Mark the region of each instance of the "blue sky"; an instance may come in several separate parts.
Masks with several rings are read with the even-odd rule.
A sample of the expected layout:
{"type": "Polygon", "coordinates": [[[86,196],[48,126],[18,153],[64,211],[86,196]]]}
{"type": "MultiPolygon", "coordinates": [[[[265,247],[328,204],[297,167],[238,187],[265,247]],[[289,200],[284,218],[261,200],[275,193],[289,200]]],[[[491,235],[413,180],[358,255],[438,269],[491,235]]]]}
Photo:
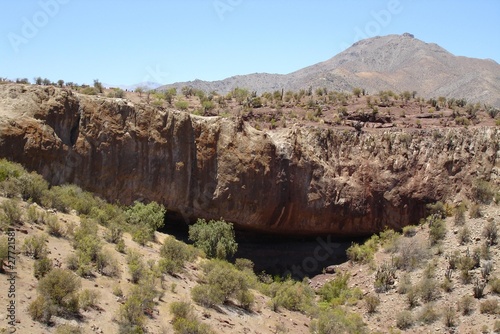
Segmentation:
{"type": "Polygon", "coordinates": [[[131,84],[147,81],[166,83],[198,79],[207,80],[219,80],[233,75],[263,72],[286,74],[332,57],[361,38],[410,32],[423,41],[436,43],[457,55],[481,58],[490,58],[500,63],[500,0],[361,0],[357,1],[315,0],[132,0],[2,0],[0,4],[0,77],[14,78],[42,76],[55,81],[59,79],[81,83],[92,83],[93,79],[112,84],[131,84]]]}

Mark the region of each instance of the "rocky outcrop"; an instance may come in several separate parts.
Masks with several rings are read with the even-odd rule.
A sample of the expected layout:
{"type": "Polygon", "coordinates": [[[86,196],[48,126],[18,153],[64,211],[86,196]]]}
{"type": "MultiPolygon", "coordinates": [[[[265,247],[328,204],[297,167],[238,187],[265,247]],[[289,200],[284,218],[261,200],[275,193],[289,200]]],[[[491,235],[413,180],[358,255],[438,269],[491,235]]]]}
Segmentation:
{"type": "Polygon", "coordinates": [[[124,100],[77,95],[68,90],[46,87],[15,85],[0,85],[0,156],[10,158],[41,174],[53,184],[75,183],[110,200],[127,204],[136,200],[157,201],[186,218],[223,218],[244,229],[297,235],[330,233],[343,236],[364,235],[379,231],[387,226],[396,228],[415,223],[424,215],[425,204],[440,199],[453,199],[467,194],[473,181],[480,176],[498,182],[500,175],[500,130],[493,128],[397,130],[376,130],[361,133],[337,128],[318,128],[295,125],[288,128],[266,132],[256,130],[240,119],[194,116],[187,113],[133,104],[124,100]]]}

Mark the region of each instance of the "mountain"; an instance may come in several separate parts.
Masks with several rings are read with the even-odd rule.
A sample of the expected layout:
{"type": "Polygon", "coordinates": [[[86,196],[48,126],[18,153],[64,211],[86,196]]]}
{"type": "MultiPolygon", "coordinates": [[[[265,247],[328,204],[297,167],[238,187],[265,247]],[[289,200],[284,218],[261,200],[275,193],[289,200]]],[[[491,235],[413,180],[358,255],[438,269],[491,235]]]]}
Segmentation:
{"type": "Polygon", "coordinates": [[[429,97],[447,97],[466,98],[470,101],[479,101],[500,106],[500,65],[491,59],[477,59],[454,55],[436,44],[423,42],[408,33],[401,35],[391,35],[366,39],[355,43],[349,48],[330,59],[285,75],[261,73],[234,76],[223,80],[210,82],[198,80],[162,86],[160,89],[175,87],[191,86],[198,89],[226,93],[235,87],[244,87],[259,93],[276,90],[294,90],[324,87],[331,90],[350,91],[355,87],[361,87],[372,93],[382,90],[391,90],[398,92],[406,90],[417,91],[420,96],[429,97]]]}

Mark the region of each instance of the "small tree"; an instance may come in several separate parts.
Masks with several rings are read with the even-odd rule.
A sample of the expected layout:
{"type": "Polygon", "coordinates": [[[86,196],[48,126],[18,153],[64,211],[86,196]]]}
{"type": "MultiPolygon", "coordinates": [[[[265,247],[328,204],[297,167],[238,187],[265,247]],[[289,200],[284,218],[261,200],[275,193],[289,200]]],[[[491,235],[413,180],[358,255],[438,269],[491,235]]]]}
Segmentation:
{"type": "Polygon", "coordinates": [[[64,80],[60,79],[57,81],[58,86],[62,88],[64,84],[64,80]]]}
{"type": "Polygon", "coordinates": [[[233,256],[237,249],[237,245],[234,232],[233,225],[222,220],[217,221],[213,220],[207,221],[203,219],[198,219],[198,221],[193,225],[189,227],[189,239],[194,242],[195,246],[203,250],[208,257],[223,259],[233,256]]]}
{"type": "Polygon", "coordinates": [[[142,240],[152,240],[154,236],[154,232],[164,225],[164,216],[166,211],[164,207],[156,202],[152,202],[147,205],[136,201],[133,205],[128,208],[125,212],[126,219],[128,223],[135,226],[136,230],[136,237],[133,239],[142,240]]]}
{"type": "Polygon", "coordinates": [[[355,87],[354,89],[353,87],[353,93],[356,97],[360,97],[360,96],[362,92],[362,91],[359,87],[355,87]]]}
{"type": "Polygon", "coordinates": [[[94,82],[94,87],[98,93],[103,93],[103,86],[101,82],[97,79],[95,79],[94,82]]]}

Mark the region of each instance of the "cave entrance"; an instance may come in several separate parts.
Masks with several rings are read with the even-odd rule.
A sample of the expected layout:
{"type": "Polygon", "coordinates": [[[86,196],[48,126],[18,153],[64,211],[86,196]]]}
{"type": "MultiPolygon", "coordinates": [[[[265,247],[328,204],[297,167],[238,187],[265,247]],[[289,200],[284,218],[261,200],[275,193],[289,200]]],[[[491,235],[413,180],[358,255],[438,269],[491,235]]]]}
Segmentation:
{"type": "MultiPolygon", "coordinates": [[[[327,235],[312,237],[295,237],[236,230],[235,235],[238,248],[235,258],[246,258],[251,260],[254,264],[255,273],[265,272],[270,275],[283,277],[290,276],[296,279],[310,278],[322,273],[324,268],[347,261],[346,251],[351,245],[353,240],[342,239],[327,235]]],[[[188,226],[181,216],[172,212],[167,212],[164,227],[159,231],[168,234],[188,243],[188,226]]]]}

